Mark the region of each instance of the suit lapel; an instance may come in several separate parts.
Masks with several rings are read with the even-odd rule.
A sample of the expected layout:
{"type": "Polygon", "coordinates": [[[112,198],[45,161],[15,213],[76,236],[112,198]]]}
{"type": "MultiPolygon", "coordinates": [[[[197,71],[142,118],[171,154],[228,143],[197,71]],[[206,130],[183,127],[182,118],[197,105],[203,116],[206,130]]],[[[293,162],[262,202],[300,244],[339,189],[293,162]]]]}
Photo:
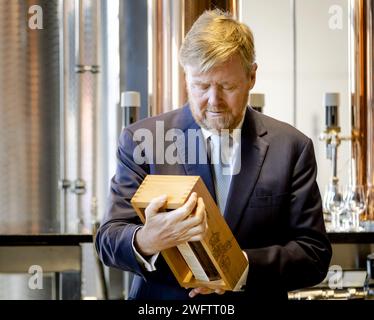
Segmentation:
{"type": "Polygon", "coordinates": [[[268,148],[268,143],[261,137],[266,134],[266,130],[262,124],[261,120],[257,116],[255,111],[249,109],[246,113],[244,122],[243,123],[241,139],[241,165],[239,173],[235,175],[233,175],[231,183],[224,215],[226,220],[232,231],[234,231],[241,217],[244,212],[250,197],[256,184],[266,155],[268,148]]]}
{"type": "Polygon", "coordinates": [[[184,139],[178,139],[175,143],[177,147],[178,155],[184,166],[185,171],[187,175],[201,176],[207,188],[215,201],[216,199],[214,184],[210,166],[206,160],[206,148],[200,126],[195,122],[188,106],[184,111],[185,122],[187,126],[184,130],[184,139]],[[193,144],[195,148],[195,152],[190,149],[193,144]],[[196,139],[192,136],[196,133],[196,139]],[[191,135],[189,138],[189,130],[191,135]]]}

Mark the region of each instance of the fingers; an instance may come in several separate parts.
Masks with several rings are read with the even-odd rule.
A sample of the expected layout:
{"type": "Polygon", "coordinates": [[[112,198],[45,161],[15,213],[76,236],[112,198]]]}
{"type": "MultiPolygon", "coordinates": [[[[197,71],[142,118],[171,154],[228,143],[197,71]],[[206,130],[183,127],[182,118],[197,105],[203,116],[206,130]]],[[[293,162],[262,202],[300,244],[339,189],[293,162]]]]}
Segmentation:
{"type": "Polygon", "coordinates": [[[207,221],[207,217],[203,200],[199,197],[196,213],[188,218],[181,222],[180,227],[180,236],[179,238],[180,242],[189,241],[201,241],[205,237],[208,226],[207,221]]]}
{"type": "Polygon", "coordinates": [[[186,229],[187,230],[204,223],[206,224],[206,218],[205,205],[202,198],[200,196],[197,201],[197,206],[195,214],[188,217],[189,218],[182,221],[181,225],[182,229],[186,229]]]}
{"type": "Polygon", "coordinates": [[[217,289],[214,291],[216,294],[223,295],[225,292],[225,290],[221,289],[217,289]]]}
{"type": "Polygon", "coordinates": [[[154,230],[156,233],[163,234],[162,238],[167,239],[175,245],[189,241],[197,241],[202,240],[205,235],[207,227],[205,207],[202,197],[198,198],[196,193],[194,191],[183,206],[173,211],[164,213],[160,212],[165,205],[168,197],[165,195],[152,199],[145,211],[146,220],[145,227],[150,230],[154,230]]]}
{"type": "Polygon", "coordinates": [[[195,207],[196,205],[197,200],[197,196],[196,192],[193,192],[190,196],[189,198],[184,205],[177,209],[173,211],[173,214],[175,219],[180,221],[186,219],[191,213],[195,207]]]}
{"type": "Polygon", "coordinates": [[[148,206],[146,207],[145,212],[146,217],[152,214],[153,214],[157,213],[160,208],[164,206],[167,199],[167,194],[166,196],[165,194],[153,199],[152,199],[148,206]]]}
{"type": "Polygon", "coordinates": [[[200,218],[198,219],[202,220],[205,214],[205,205],[203,200],[200,196],[197,201],[197,207],[195,215],[195,217],[200,218]]]}
{"type": "Polygon", "coordinates": [[[209,294],[214,292],[214,290],[207,288],[203,287],[200,287],[192,289],[189,293],[189,297],[192,298],[198,295],[199,294],[209,294]]]}
{"type": "Polygon", "coordinates": [[[189,297],[192,298],[196,297],[195,296],[199,294],[196,290],[197,289],[192,289],[189,293],[189,297]]]}
{"type": "Polygon", "coordinates": [[[189,297],[192,298],[198,295],[199,294],[210,294],[215,293],[221,295],[225,293],[225,290],[223,289],[212,289],[205,287],[200,287],[192,289],[189,293],[189,297]]]}
{"type": "Polygon", "coordinates": [[[207,229],[206,217],[205,213],[202,222],[194,227],[185,230],[185,232],[181,235],[180,240],[181,242],[190,241],[201,241],[205,237],[207,229]]]}

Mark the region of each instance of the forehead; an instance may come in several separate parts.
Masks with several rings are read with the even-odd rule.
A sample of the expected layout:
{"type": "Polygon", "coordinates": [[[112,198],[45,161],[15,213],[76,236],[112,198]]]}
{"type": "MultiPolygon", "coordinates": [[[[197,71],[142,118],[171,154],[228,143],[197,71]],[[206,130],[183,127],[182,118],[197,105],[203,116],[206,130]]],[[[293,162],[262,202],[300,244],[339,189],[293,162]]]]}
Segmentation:
{"type": "Polygon", "coordinates": [[[200,68],[195,66],[187,65],[185,69],[188,81],[214,81],[235,82],[247,79],[243,65],[238,57],[233,57],[227,61],[213,67],[207,72],[201,72],[200,68]]]}

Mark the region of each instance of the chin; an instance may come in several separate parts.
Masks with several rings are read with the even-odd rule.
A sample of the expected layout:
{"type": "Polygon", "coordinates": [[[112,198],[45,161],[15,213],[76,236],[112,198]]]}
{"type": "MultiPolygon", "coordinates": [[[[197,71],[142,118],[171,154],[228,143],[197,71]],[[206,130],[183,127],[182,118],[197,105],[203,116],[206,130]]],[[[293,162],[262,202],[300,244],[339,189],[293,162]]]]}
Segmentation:
{"type": "Polygon", "coordinates": [[[211,118],[207,117],[206,114],[200,113],[195,113],[193,109],[192,110],[192,114],[196,122],[203,128],[210,130],[234,129],[239,122],[236,122],[233,116],[231,115],[226,115],[221,117],[217,117],[211,118]]]}
{"type": "Polygon", "coordinates": [[[231,129],[235,128],[233,119],[232,119],[225,117],[221,117],[223,118],[209,119],[210,120],[206,119],[203,120],[203,124],[206,129],[220,130],[227,129],[231,129]]]}

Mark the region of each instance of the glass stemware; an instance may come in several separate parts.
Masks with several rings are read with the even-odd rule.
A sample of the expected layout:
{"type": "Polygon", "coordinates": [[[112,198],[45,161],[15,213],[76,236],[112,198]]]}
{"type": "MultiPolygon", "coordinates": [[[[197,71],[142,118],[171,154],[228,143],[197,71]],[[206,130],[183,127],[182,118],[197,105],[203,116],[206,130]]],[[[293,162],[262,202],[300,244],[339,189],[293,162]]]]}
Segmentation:
{"type": "Polygon", "coordinates": [[[341,187],[337,184],[330,184],[327,189],[327,193],[325,197],[325,205],[327,209],[331,214],[331,231],[341,231],[340,220],[340,216],[343,211],[345,207],[345,204],[343,194],[341,190],[341,187]]]}
{"type": "Polygon", "coordinates": [[[367,205],[367,201],[365,191],[363,185],[353,185],[348,187],[347,193],[345,201],[345,206],[348,212],[350,212],[352,216],[352,230],[358,232],[356,231],[361,231],[364,229],[360,225],[360,216],[365,210],[367,205]]]}

